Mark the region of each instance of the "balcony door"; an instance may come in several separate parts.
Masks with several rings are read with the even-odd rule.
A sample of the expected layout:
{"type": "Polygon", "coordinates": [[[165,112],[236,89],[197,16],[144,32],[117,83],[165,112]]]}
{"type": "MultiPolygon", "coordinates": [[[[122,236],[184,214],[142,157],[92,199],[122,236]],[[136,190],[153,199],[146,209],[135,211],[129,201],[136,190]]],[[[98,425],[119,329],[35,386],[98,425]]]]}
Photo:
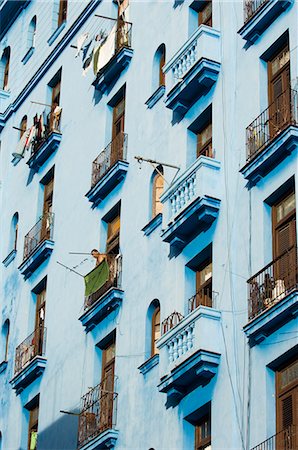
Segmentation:
{"type": "Polygon", "coordinates": [[[103,350],[102,367],[102,381],[101,385],[100,408],[100,428],[101,432],[109,428],[112,428],[113,422],[113,414],[114,392],[115,361],[115,339],[103,350]]]}
{"type": "Polygon", "coordinates": [[[44,186],[44,193],[43,212],[42,227],[41,240],[46,239],[50,239],[51,237],[52,216],[53,196],[54,180],[53,176],[44,186]]]}
{"type": "Polygon", "coordinates": [[[211,450],[211,424],[210,415],[207,415],[198,422],[195,429],[195,450],[211,450]]]}
{"type": "Polygon", "coordinates": [[[212,263],[209,259],[204,262],[196,272],[196,294],[195,307],[198,307],[200,305],[212,307],[212,263]]]}
{"type": "Polygon", "coordinates": [[[276,417],[277,419],[276,430],[278,434],[277,439],[277,450],[288,450],[297,449],[298,441],[296,433],[296,428],[298,424],[298,413],[297,409],[298,399],[298,359],[297,359],[276,373],[276,417]]]}
{"type": "Polygon", "coordinates": [[[43,289],[38,295],[37,293],[36,306],[35,331],[35,354],[38,355],[43,355],[44,329],[45,316],[46,296],[46,289],[43,289]]]}
{"type": "Polygon", "coordinates": [[[125,118],[125,97],[122,97],[114,107],[113,110],[113,116],[112,137],[112,141],[110,161],[110,167],[119,160],[123,159],[124,134],[125,118]]]}
{"type": "Polygon", "coordinates": [[[290,121],[291,115],[290,104],[291,95],[290,88],[290,59],[289,46],[288,43],[268,62],[268,86],[269,108],[269,129],[270,137],[272,138],[286,126],[290,121]]]}
{"type": "Polygon", "coordinates": [[[273,253],[274,259],[278,258],[274,268],[274,272],[275,283],[278,280],[286,286],[283,287],[288,288],[295,285],[296,271],[296,247],[297,243],[296,234],[296,216],[295,193],[293,192],[287,194],[284,198],[274,205],[272,209],[273,237],[273,253]]]}

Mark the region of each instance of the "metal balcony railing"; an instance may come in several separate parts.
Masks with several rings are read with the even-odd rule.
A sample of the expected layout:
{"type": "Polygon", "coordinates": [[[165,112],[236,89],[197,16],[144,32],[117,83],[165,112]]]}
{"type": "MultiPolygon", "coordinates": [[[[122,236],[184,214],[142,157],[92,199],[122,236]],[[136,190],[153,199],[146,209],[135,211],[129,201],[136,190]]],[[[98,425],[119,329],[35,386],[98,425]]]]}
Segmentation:
{"type": "Polygon", "coordinates": [[[279,134],[287,127],[290,125],[298,125],[298,97],[297,90],[287,89],[246,128],[246,136],[247,162],[251,161],[255,156],[259,153],[279,134]]]}
{"type": "Polygon", "coordinates": [[[122,160],[126,161],[127,153],[127,134],[123,133],[119,133],[106,147],[93,162],[92,171],[91,188],[95,186],[98,182],[109,170],[117,161],[122,160]]]}
{"type": "MultiPolygon", "coordinates": [[[[109,267],[109,278],[107,282],[99,289],[95,292],[90,295],[85,296],[84,305],[85,310],[89,309],[92,305],[112,287],[121,288],[122,270],[122,255],[108,255],[107,260],[109,267]]],[[[101,264],[105,264],[104,260],[101,264]]]]}
{"type": "Polygon", "coordinates": [[[162,334],[165,334],[166,333],[177,325],[184,317],[184,316],[176,311],[173,312],[173,313],[162,322],[162,324],[161,328],[162,334]]]}
{"type": "Polygon", "coordinates": [[[116,53],[120,51],[123,47],[126,47],[131,48],[132,25],[132,23],[124,21],[120,19],[119,18],[116,34],[116,53]]]}
{"type": "Polygon", "coordinates": [[[245,0],[244,3],[244,21],[245,23],[249,21],[264,5],[270,1],[271,0],[245,0]]]}
{"type": "Polygon", "coordinates": [[[34,120],[35,128],[35,133],[32,139],[31,148],[31,156],[35,155],[39,151],[40,147],[44,144],[52,133],[55,132],[61,133],[60,129],[61,115],[62,109],[59,108],[56,112],[54,110],[47,114],[43,113],[38,120],[37,116],[34,120]],[[45,123],[42,123],[42,117],[46,117],[45,123]]]}
{"type": "Polygon", "coordinates": [[[40,243],[47,239],[53,239],[54,217],[54,213],[49,212],[44,214],[34,226],[27,234],[25,237],[24,246],[24,251],[23,260],[27,259],[33,252],[40,243]]]}
{"type": "Polygon", "coordinates": [[[292,425],[287,428],[272,436],[263,442],[252,448],[251,450],[293,450],[297,449],[296,444],[297,446],[296,438],[295,427],[296,426],[292,425]]]}
{"type": "Polygon", "coordinates": [[[38,328],[30,335],[16,348],[15,359],[15,374],[21,372],[27,363],[31,361],[34,357],[38,356],[42,356],[45,354],[46,332],[46,328],[42,326],[38,328]]]}
{"type": "Polygon", "coordinates": [[[218,293],[214,291],[209,287],[203,287],[194,295],[188,300],[188,312],[190,313],[200,306],[200,305],[205,306],[212,308],[215,308],[216,299],[218,295],[218,293]]]}
{"type": "Polygon", "coordinates": [[[114,381],[112,377],[106,377],[100,384],[93,388],[81,398],[81,411],[79,415],[78,428],[78,448],[80,448],[99,435],[107,429],[115,428],[116,424],[117,408],[117,400],[118,394],[113,391],[114,381]]]}
{"type": "Polygon", "coordinates": [[[297,253],[297,247],[292,247],[270,263],[264,268],[248,280],[249,288],[249,298],[248,302],[249,316],[249,320],[251,320],[267,309],[283,299],[287,295],[294,290],[298,288],[298,276],[297,253]]]}

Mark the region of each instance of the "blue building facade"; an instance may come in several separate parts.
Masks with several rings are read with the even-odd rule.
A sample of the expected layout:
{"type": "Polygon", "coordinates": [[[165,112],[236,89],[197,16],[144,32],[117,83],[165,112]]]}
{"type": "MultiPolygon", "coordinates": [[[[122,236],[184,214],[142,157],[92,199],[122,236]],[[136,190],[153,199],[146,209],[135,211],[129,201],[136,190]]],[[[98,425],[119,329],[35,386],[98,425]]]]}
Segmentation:
{"type": "Polygon", "coordinates": [[[4,1],[0,5],[0,77],[1,209],[0,450],[193,449],[294,450],[298,448],[298,368],[296,183],[297,179],[298,112],[297,3],[290,0],[255,0],[241,2],[175,0],[146,2],[128,0],[56,1],[4,1]]]}

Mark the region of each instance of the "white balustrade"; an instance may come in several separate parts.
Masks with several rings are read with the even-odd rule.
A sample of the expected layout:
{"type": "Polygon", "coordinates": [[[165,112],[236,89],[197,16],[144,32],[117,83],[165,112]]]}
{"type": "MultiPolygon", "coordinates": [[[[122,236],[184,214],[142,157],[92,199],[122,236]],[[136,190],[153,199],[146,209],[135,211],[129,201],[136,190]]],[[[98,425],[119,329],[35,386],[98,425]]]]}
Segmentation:
{"type": "Polygon", "coordinates": [[[193,347],[194,341],[194,322],[187,325],[176,335],[167,343],[169,363],[173,363],[174,362],[189,351],[193,347]]]}
{"type": "Polygon", "coordinates": [[[196,172],[193,173],[179,185],[178,184],[177,188],[170,198],[172,215],[176,214],[182,208],[190,201],[195,197],[196,172]]]}

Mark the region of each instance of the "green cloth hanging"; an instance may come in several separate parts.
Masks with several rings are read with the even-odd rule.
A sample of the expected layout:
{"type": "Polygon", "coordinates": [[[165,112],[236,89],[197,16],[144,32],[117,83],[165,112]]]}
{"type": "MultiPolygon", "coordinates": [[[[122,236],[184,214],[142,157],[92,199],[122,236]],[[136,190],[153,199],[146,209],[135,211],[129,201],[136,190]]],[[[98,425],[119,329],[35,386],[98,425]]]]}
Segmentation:
{"type": "Polygon", "coordinates": [[[84,277],[85,283],[85,295],[86,297],[96,292],[97,291],[108,281],[109,277],[109,266],[106,260],[104,260],[90,272],[84,277]]]}

